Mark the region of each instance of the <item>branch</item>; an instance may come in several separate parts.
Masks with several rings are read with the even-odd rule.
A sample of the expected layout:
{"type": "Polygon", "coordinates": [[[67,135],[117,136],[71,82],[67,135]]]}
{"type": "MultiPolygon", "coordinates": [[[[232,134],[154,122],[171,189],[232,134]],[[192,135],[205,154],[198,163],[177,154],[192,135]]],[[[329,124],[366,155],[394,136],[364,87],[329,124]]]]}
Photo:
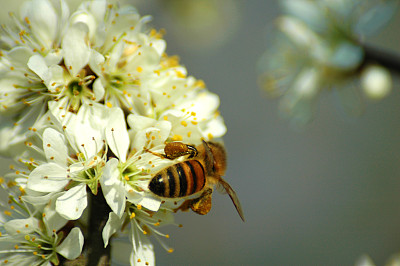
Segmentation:
{"type": "Polygon", "coordinates": [[[96,196],[90,192],[90,211],[89,218],[88,239],[87,243],[85,247],[87,250],[88,266],[97,266],[110,265],[110,258],[111,246],[109,245],[105,249],[102,235],[102,231],[107,221],[111,210],[106,201],[103,195],[101,188],[100,187],[96,196]]]}
{"type": "Polygon", "coordinates": [[[365,53],[364,60],[362,64],[363,67],[367,64],[372,63],[376,63],[381,65],[392,71],[396,72],[400,75],[400,55],[391,53],[382,49],[376,48],[365,44],[361,44],[363,48],[365,53]]]}

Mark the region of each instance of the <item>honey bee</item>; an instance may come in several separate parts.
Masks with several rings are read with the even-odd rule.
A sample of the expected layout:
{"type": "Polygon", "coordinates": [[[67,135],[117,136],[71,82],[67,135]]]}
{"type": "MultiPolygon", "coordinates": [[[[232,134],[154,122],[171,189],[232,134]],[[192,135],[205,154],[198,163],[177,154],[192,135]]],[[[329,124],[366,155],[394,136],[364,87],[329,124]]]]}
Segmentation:
{"type": "Polygon", "coordinates": [[[216,185],[222,193],[227,193],[230,197],[240,217],[244,222],[244,217],[242,209],[236,193],[226,181],[222,178],[226,169],[226,153],[224,147],[218,143],[202,141],[204,142],[196,147],[179,142],[175,142],[167,143],[164,149],[164,154],[156,153],[146,149],[146,151],[160,157],[172,160],[182,156],[187,156],[184,161],[172,165],[161,170],[154,175],[150,181],[148,187],[150,191],[160,197],[181,199],[198,193],[200,196],[196,198],[186,200],[179,209],[186,210],[190,208],[195,212],[202,215],[207,214],[211,208],[211,200],[213,189],[213,185],[216,185]]]}

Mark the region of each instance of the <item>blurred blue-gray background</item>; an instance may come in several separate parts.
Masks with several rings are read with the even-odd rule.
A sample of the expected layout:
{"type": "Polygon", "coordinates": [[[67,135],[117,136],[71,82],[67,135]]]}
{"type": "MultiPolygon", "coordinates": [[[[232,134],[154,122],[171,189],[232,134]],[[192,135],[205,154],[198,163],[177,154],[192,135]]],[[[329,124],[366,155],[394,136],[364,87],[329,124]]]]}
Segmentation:
{"type": "MultiPolygon", "coordinates": [[[[256,66],[258,60],[267,48],[267,43],[274,20],[280,13],[279,2],[267,0],[143,0],[129,1],[135,4],[142,15],[153,15],[153,27],[166,29],[167,51],[169,55],[180,55],[182,65],[187,67],[189,74],[204,80],[208,88],[219,95],[221,100],[221,112],[229,129],[224,139],[228,154],[228,167],[226,179],[236,191],[241,201],[246,217],[245,224],[240,220],[228,196],[215,193],[213,200],[213,209],[206,217],[191,213],[178,213],[175,220],[184,227],[167,227],[161,229],[172,236],[167,242],[176,250],[169,255],[155,240],[157,265],[353,265],[361,255],[367,254],[380,266],[392,255],[400,251],[400,78],[395,76],[393,92],[380,102],[367,102],[364,113],[359,117],[351,117],[341,112],[334,96],[328,92],[322,94],[314,121],[301,131],[291,129],[287,120],[281,119],[278,110],[278,100],[268,98],[259,88],[256,66]]],[[[367,40],[373,44],[400,54],[400,13],[398,12],[386,28],[367,40]]],[[[9,7],[0,14],[4,22],[5,11],[16,9],[18,1],[2,0],[9,7]]]]}

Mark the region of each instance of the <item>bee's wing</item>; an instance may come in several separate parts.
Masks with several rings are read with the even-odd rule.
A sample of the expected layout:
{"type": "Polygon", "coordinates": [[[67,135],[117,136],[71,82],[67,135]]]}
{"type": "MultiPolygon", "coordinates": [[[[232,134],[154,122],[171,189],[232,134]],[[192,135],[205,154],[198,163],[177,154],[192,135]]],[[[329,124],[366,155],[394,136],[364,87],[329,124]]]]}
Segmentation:
{"type": "Polygon", "coordinates": [[[237,196],[236,193],[227,182],[220,177],[217,189],[223,193],[227,193],[230,197],[239,215],[244,222],[245,220],[244,215],[242,210],[241,205],[237,196]]]}

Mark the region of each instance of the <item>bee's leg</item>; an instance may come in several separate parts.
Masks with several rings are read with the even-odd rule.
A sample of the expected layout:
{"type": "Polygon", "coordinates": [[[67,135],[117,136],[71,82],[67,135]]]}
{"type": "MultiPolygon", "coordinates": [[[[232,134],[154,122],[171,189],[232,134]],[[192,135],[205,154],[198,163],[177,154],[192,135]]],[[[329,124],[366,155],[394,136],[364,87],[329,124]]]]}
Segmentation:
{"type": "Polygon", "coordinates": [[[192,158],[196,156],[197,156],[198,152],[196,148],[193,146],[179,142],[170,142],[165,145],[164,150],[165,154],[164,154],[153,152],[146,148],[144,148],[145,151],[157,156],[161,158],[166,158],[172,160],[182,156],[189,155],[188,159],[189,158],[192,158]]]}
{"type": "Polygon", "coordinates": [[[188,155],[190,156],[187,158],[192,158],[196,156],[197,156],[197,149],[193,146],[179,142],[169,142],[171,143],[167,143],[164,149],[165,154],[165,158],[171,159],[172,160],[182,156],[188,155]]]}
{"type": "Polygon", "coordinates": [[[158,153],[151,151],[145,147],[144,146],[143,150],[152,154],[159,157],[164,159],[165,158],[169,158],[164,154],[158,153]]]}
{"type": "Polygon", "coordinates": [[[190,208],[195,212],[201,215],[205,215],[206,214],[211,210],[212,204],[212,190],[213,189],[209,188],[205,190],[199,198],[195,199],[193,199],[190,205],[190,208]]]}

